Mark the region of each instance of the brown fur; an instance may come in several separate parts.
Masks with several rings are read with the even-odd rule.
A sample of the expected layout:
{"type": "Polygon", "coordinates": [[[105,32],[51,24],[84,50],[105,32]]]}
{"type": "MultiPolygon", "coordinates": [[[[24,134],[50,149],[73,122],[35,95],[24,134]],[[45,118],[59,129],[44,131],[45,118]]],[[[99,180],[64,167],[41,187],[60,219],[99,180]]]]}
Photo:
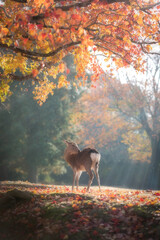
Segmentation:
{"type": "Polygon", "coordinates": [[[100,183],[98,171],[100,158],[100,154],[97,151],[97,150],[89,148],[86,148],[81,151],[80,150],[76,143],[65,141],[67,147],[65,150],[64,157],[66,161],[71,167],[73,171],[74,176],[73,177],[73,181],[72,190],[74,190],[75,181],[76,179],[77,188],[78,190],[79,179],[81,175],[82,172],[85,171],[89,174],[89,180],[87,189],[89,192],[89,189],[93,180],[94,176],[92,170],[93,170],[96,176],[98,183],[100,189],[100,183]],[[95,154],[93,159],[93,155],[91,154],[95,154]]]}

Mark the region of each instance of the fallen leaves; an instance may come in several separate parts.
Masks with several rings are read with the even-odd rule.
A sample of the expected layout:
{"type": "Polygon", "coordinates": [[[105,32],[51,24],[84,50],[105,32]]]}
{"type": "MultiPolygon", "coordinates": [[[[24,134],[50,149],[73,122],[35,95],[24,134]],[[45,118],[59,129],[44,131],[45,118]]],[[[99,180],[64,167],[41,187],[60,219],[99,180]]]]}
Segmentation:
{"type": "Polygon", "coordinates": [[[96,187],[92,187],[90,193],[87,193],[83,187],[80,187],[79,191],[71,192],[71,187],[65,186],[45,185],[41,185],[19,182],[6,182],[1,184],[0,189],[0,197],[2,198],[14,190],[15,188],[17,193],[24,192],[30,192],[32,197],[30,201],[25,202],[22,200],[11,206],[11,205],[6,209],[1,209],[0,228],[0,238],[10,240],[26,238],[24,239],[53,239],[57,240],[62,239],[96,239],[132,239],[151,239],[158,240],[160,237],[160,229],[159,225],[160,215],[160,191],[131,190],[102,187],[101,193],[96,187]]]}

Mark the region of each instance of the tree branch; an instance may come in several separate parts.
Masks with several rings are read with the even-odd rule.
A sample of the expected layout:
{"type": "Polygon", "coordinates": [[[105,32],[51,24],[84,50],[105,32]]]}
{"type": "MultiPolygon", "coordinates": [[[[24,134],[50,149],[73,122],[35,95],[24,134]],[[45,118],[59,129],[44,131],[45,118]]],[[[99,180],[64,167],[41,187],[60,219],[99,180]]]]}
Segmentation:
{"type": "Polygon", "coordinates": [[[23,49],[13,46],[14,45],[9,46],[6,44],[0,43],[0,48],[3,48],[12,50],[12,51],[21,53],[23,55],[28,58],[35,57],[49,57],[54,56],[59,52],[64,49],[66,49],[70,47],[75,46],[81,43],[81,41],[76,41],[78,42],[71,42],[60,47],[55,50],[48,53],[44,53],[31,51],[23,49]]]}
{"type": "Polygon", "coordinates": [[[143,44],[145,43],[138,43],[138,42],[136,43],[140,45],[143,52],[147,54],[158,55],[160,56],[160,53],[156,52],[149,52],[144,49],[143,44]]]}
{"type": "Polygon", "coordinates": [[[10,1],[21,3],[27,3],[27,0],[12,0],[10,1]]]}
{"type": "Polygon", "coordinates": [[[141,107],[139,117],[140,117],[140,121],[142,125],[146,131],[148,136],[150,139],[151,140],[152,139],[152,135],[153,131],[152,130],[149,126],[146,114],[143,107],[142,109],[141,107]]]}
{"type": "Polygon", "coordinates": [[[140,10],[145,11],[155,7],[159,5],[160,5],[160,2],[156,3],[151,5],[149,5],[145,7],[140,8],[140,10]]]}
{"type": "Polygon", "coordinates": [[[124,57],[120,54],[106,47],[102,46],[98,44],[95,44],[95,46],[98,46],[96,47],[101,48],[111,52],[119,57],[125,61],[126,63],[131,64],[131,62],[130,62],[126,59],[124,58],[126,57],[124,57]]]}
{"type": "Polygon", "coordinates": [[[5,14],[7,18],[11,18],[10,14],[9,16],[8,13],[7,14],[6,9],[4,7],[0,6],[0,10],[4,10],[3,11],[5,14]]]}

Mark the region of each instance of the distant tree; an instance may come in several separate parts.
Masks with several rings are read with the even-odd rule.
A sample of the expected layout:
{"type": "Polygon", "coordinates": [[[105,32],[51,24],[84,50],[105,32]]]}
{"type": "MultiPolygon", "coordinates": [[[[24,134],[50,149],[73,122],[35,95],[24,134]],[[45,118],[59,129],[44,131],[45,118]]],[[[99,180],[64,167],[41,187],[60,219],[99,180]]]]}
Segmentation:
{"type": "Polygon", "coordinates": [[[67,68],[63,59],[67,54],[73,54],[77,74],[75,78],[75,85],[79,77],[83,77],[85,84],[85,71],[87,67],[93,72],[92,82],[96,81],[101,73],[101,69],[97,63],[96,55],[102,55],[105,61],[112,59],[118,68],[123,66],[132,65],[137,69],[141,69],[143,60],[141,55],[144,53],[154,53],[154,45],[160,42],[159,33],[159,11],[160,3],[155,0],[138,0],[134,1],[130,0],[68,0],[64,1],[54,0],[49,1],[25,0],[6,0],[0,2],[0,68],[1,72],[0,77],[0,95],[1,101],[5,101],[6,97],[10,94],[10,86],[13,81],[31,81],[34,86],[34,97],[40,105],[46,101],[48,94],[53,94],[55,87],[66,87],[70,84],[66,76],[69,72],[70,65],[67,68]],[[59,83],[54,82],[60,72],[64,75],[59,75],[59,83]]]}
{"type": "Polygon", "coordinates": [[[90,144],[108,148],[114,144],[119,138],[121,143],[128,145],[128,151],[130,155],[130,158],[136,161],[150,162],[150,168],[144,185],[151,188],[160,188],[160,109],[160,64],[160,58],[155,57],[148,64],[148,69],[147,73],[143,75],[143,80],[141,81],[137,77],[127,76],[126,83],[122,82],[119,80],[107,77],[104,77],[104,83],[100,84],[97,88],[83,95],[79,102],[82,103],[81,109],[83,109],[83,113],[76,109],[77,114],[75,114],[73,121],[81,126],[79,132],[82,139],[86,139],[86,144],[90,144]]]}
{"type": "MultiPolygon", "coordinates": [[[[74,130],[69,123],[71,109],[78,96],[74,87],[67,89],[63,88],[59,89],[55,89],[54,96],[50,96],[44,106],[39,106],[35,100],[33,100],[31,92],[32,86],[28,83],[17,87],[13,84],[15,94],[10,97],[9,101],[4,104],[3,108],[0,109],[0,129],[1,133],[0,140],[0,167],[1,179],[16,179],[18,178],[28,180],[32,182],[36,182],[39,176],[42,181],[46,181],[46,177],[49,177],[52,172],[53,179],[56,174],[61,174],[66,171],[65,162],[63,158],[64,145],[63,140],[69,138],[74,138],[74,130]]],[[[74,77],[74,71],[70,75],[70,82],[74,77]]],[[[67,59],[66,62],[71,61],[71,59],[67,59]]],[[[51,182],[51,179],[47,180],[51,182]]]]}

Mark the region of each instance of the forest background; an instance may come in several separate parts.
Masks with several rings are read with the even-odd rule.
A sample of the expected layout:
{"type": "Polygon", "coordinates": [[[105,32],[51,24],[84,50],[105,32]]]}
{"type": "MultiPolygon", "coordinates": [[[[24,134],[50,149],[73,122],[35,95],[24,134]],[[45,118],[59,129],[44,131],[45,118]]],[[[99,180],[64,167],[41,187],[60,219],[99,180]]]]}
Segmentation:
{"type": "MultiPolygon", "coordinates": [[[[63,158],[65,145],[64,140],[69,139],[77,142],[81,148],[86,147],[96,147],[102,155],[99,171],[102,185],[136,188],[147,188],[158,189],[160,185],[160,89],[159,26],[158,20],[159,8],[159,3],[149,0],[146,5],[143,1],[107,1],[80,1],[60,1],[42,2],[29,1],[26,8],[26,1],[2,1],[1,10],[0,44],[1,54],[0,69],[1,73],[0,98],[1,96],[0,115],[0,180],[18,180],[54,184],[72,184],[72,171],[63,158]],[[123,67],[128,68],[122,76],[118,70],[123,67]],[[106,62],[105,66],[100,63],[101,59],[106,62]],[[71,2],[75,5],[70,6],[71,2]]],[[[86,184],[88,176],[86,174],[81,180],[80,184],[86,184]]]]}

